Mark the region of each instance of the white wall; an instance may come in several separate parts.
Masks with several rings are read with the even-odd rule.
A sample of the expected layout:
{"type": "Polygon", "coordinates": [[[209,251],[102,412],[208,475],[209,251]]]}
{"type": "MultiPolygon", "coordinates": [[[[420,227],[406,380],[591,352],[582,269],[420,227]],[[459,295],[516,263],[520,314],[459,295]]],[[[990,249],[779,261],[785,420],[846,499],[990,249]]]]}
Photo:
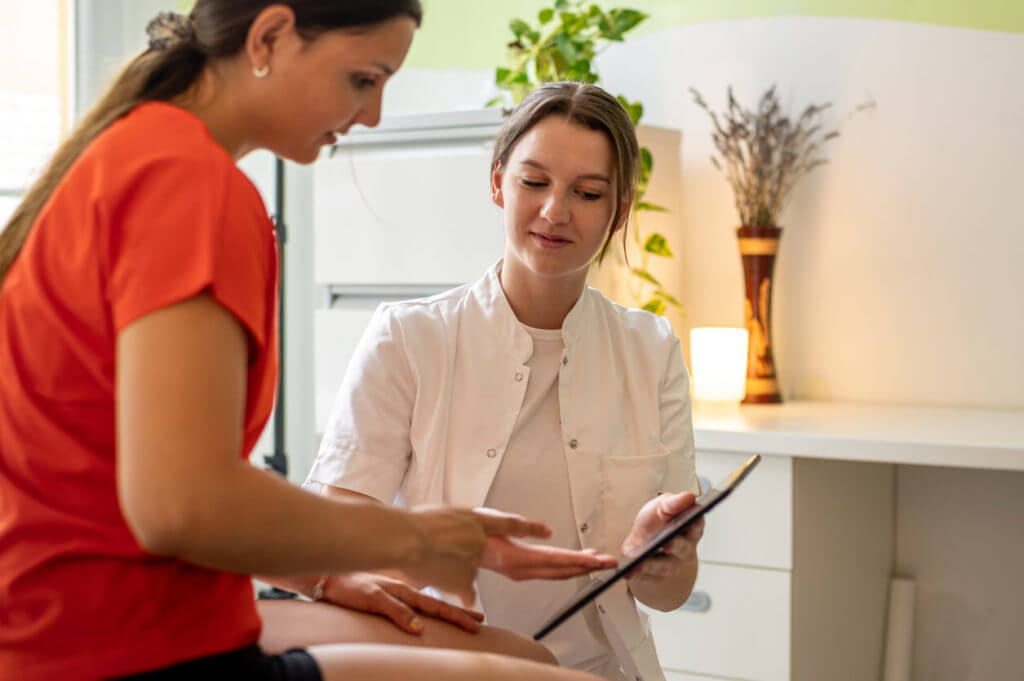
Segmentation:
{"type": "MultiPolygon", "coordinates": [[[[645,123],[683,129],[681,210],[673,240],[681,246],[687,326],[742,325],[742,276],[733,232],[736,222],[729,187],[710,163],[710,122],[692,102],[686,88],[696,86],[713,106],[721,107],[730,82],[744,101],[751,102],[771,83],[778,83],[785,102],[797,108],[811,102],[832,101],[836,105],[824,122],[841,126],[842,136],[825,147],[831,163],[801,183],[782,219],[784,230],[774,302],[776,354],[784,396],[794,398],[1011,407],[1024,407],[1024,362],[1018,358],[1017,339],[1024,335],[1024,314],[1016,297],[1017,263],[1024,251],[1024,219],[1015,200],[1022,176],[1018,160],[1024,153],[1024,89],[1015,86],[1024,57],[1024,35],[877,20],[781,17],[681,26],[634,38],[608,51],[599,61],[606,88],[645,103],[645,123]],[[869,99],[878,107],[847,121],[847,114],[869,99]]],[[[389,109],[396,112],[476,107],[489,96],[491,72],[414,70],[399,73],[391,87],[389,109]]]]}

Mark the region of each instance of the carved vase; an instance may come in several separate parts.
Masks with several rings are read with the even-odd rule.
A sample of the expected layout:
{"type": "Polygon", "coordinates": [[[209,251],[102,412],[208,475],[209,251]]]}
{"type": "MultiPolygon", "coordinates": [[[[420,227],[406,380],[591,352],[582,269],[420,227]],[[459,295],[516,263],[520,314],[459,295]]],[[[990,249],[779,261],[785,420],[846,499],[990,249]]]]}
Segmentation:
{"type": "Polygon", "coordinates": [[[744,226],[737,229],[738,243],[743,266],[745,283],[745,326],[749,333],[746,381],[746,392],[742,403],[751,404],[778,403],[782,401],[778,385],[773,355],[771,335],[771,302],[773,283],[773,270],[782,230],[773,226],[744,226]]]}

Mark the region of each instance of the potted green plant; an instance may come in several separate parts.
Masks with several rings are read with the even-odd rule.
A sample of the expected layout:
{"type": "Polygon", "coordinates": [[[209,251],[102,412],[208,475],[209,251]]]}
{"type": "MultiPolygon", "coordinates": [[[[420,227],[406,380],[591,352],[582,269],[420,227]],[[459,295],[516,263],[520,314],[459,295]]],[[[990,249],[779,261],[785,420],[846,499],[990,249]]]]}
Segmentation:
{"type": "MultiPolygon", "coordinates": [[[[782,232],[778,221],[783,208],[797,182],[814,169],[827,162],[820,154],[821,145],[839,135],[837,130],[824,131],[820,117],[832,104],[809,105],[794,119],[782,110],[774,84],[760,98],[755,109],[746,109],[738,103],[730,86],[727,90],[727,108],[721,113],[714,112],[696,89],[690,89],[696,104],[709,114],[713,127],[712,138],[718,154],[711,157],[711,163],[725,175],[732,189],[740,224],[737,233],[745,280],[745,324],[749,334],[749,341],[745,403],[776,403],[781,401],[771,343],[771,298],[774,264],[782,232]]],[[[869,103],[858,107],[858,111],[873,105],[869,103]]]]}
{"type": "MultiPolygon", "coordinates": [[[[532,90],[544,83],[569,80],[590,83],[600,83],[592,60],[612,43],[622,42],[627,34],[649,17],[636,9],[620,8],[605,10],[598,5],[580,0],[557,0],[550,6],[539,10],[535,24],[516,18],[509,23],[514,38],[508,45],[506,66],[496,68],[494,81],[503,94],[489,102],[488,106],[518,104],[532,90]]],[[[659,279],[649,271],[650,257],[671,258],[673,254],[665,235],[655,232],[644,234],[639,227],[640,215],[646,211],[666,212],[666,208],[644,200],[654,165],[653,156],[648,148],[641,148],[641,176],[633,207],[634,227],[632,231],[641,259],[640,264],[629,269],[634,285],[634,297],[642,300],[644,291],[651,291],[643,308],[660,315],[670,307],[683,311],[678,299],[667,291],[659,279]]],[[[628,112],[634,125],[638,124],[643,114],[643,105],[619,95],[619,99],[628,112]]]]}

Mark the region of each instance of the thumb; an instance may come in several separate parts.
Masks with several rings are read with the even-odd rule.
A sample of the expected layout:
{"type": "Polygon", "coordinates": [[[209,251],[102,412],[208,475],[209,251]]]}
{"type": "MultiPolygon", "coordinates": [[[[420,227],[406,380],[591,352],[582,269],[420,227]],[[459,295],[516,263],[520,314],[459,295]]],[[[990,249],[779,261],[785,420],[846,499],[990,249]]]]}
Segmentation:
{"type": "Polygon", "coordinates": [[[658,516],[661,523],[666,522],[694,504],[695,497],[692,493],[688,492],[673,494],[664,494],[657,497],[656,506],[658,516]]]}

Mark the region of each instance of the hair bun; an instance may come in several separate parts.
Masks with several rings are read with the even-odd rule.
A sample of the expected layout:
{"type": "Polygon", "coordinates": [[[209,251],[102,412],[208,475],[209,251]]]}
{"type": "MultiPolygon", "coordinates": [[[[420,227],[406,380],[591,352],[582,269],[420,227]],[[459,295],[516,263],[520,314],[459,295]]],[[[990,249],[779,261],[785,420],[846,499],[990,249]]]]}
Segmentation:
{"type": "Polygon", "coordinates": [[[194,22],[190,16],[169,12],[160,12],[147,26],[146,31],[149,38],[149,49],[154,50],[162,50],[178,46],[182,44],[195,42],[196,34],[194,22]]]}

